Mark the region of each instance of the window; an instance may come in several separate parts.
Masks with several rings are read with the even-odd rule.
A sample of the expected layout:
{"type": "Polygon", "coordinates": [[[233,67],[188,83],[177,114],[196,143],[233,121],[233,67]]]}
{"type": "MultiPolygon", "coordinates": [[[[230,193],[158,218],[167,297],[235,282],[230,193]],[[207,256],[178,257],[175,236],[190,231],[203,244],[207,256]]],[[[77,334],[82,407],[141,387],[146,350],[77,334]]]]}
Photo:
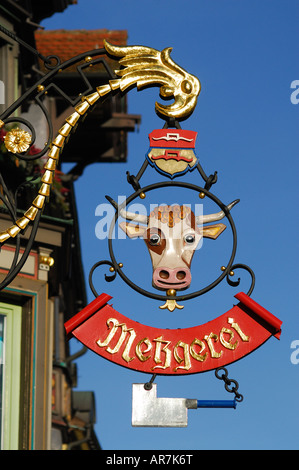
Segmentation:
{"type": "Polygon", "coordinates": [[[1,362],[0,367],[1,419],[0,427],[1,443],[1,449],[10,450],[18,450],[19,442],[20,395],[21,371],[21,338],[22,308],[16,305],[0,303],[0,354],[1,362]]]}
{"type": "MultiPolygon", "coordinates": [[[[0,36],[0,114],[6,110],[17,98],[19,93],[18,92],[18,45],[11,39],[1,31],[0,36]]],[[[13,26],[1,16],[0,20],[1,24],[8,30],[13,31],[13,26]]]]}
{"type": "Polygon", "coordinates": [[[38,283],[39,290],[31,289],[37,285],[36,281],[20,278],[18,288],[10,287],[0,294],[0,322],[3,326],[3,383],[2,414],[0,414],[0,429],[2,433],[2,442],[0,437],[0,448],[4,450],[38,450],[50,448],[51,426],[51,389],[52,367],[52,320],[53,316],[52,303],[48,303],[46,283],[38,283]],[[23,281],[26,285],[26,290],[19,284],[23,281]]]}

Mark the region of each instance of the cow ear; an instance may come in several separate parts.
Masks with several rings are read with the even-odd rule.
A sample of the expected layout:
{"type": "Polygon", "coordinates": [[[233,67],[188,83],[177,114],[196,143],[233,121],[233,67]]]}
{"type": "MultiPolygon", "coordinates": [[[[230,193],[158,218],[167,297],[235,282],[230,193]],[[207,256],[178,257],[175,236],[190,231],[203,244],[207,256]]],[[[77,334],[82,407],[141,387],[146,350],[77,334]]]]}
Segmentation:
{"type": "Polygon", "coordinates": [[[129,238],[132,238],[143,237],[144,234],[146,230],[146,227],[145,227],[131,223],[125,222],[121,222],[119,225],[122,230],[126,233],[129,238]]]}
{"type": "Polygon", "coordinates": [[[215,239],[226,229],[226,225],[221,223],[219,224],[212,225],[208,226],[205,226],[200,229],[202,232],[203,237],[215,239]]]}

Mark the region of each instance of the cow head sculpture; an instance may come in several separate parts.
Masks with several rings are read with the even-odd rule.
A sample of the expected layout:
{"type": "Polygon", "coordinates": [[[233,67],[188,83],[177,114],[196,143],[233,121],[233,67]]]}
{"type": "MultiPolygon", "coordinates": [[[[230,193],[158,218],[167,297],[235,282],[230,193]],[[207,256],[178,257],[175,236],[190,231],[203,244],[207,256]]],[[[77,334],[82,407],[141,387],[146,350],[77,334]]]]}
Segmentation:
{"type": "MultiPolygon", "coordinates": [[[[204,237],[215,239],[225,230],[226,226],[222,223],[211,225],[205,225],[225,218],[224,210],[214,214],[195,216],[191,209],[186,206],[172,205],[174,206],[161,206],[157,207],[151,212],[149,216],[137,214],[124,210],[120,210],[120,215],[129,222],[122,222],[119,224],[122,230],[131,238],[140,237],[144,239],[150,254],[152,262],[153,272],[152,282],[154,287],[160,290],[165,290],[172,289],[179,290],[186,289],[190,286],[191,280],[191,273],[190,268],[192,259],[195,251],[200,241],[204,237]]],[[[237,199],[226,207],[229,211],[238,201],[237,199]]]]}

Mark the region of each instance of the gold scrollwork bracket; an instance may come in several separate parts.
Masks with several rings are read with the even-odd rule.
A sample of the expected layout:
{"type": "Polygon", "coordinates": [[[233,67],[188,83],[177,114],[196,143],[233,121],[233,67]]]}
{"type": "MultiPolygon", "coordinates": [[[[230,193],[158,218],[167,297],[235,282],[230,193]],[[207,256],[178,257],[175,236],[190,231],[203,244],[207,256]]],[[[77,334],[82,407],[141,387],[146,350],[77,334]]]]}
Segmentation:
{"type": "MultiPolygon", "coordinates": [[[[54,179],[54,173],[61,153],[71,133],[76,132],[79,122],[100,98],[116,90],[127,93],[134,85],[139,90],[151,86],[160,86],[160,96],[166,100],[174,99],[173,104],[163,105],[157,102],[155,104],[155,109],[159,117],[183,120],[189,117],[195,108],[201,87],[198,79],[187,72],[173,61],[170,56],[172,48],[168,47],[160,51],[145,46],[115,46],[104,40],[104,46],[108,55],[118,58],[120,66],[124,67],[114,71],[119,78],[111,80],[106,84],[97,87],[95,92],[81,98],[81,102],[74,107],[74,111],[66,120],[51,143],[47,156],[47,160],[44,166],[44,172],[38,193],[29,208],[16,223],[4,231],[0,232],[0,245],[17,235],[26,228],[29,223],[35,220],[38,211],[42,210],[50,194],[51,186],[54,179]]],[[[21,143],[26,149],[30,142],[30,135],[21,134],[21,130],[17,129],[13,133],[8,133],[5,145],[14,145],[17,151],[22,151],[21,143]]]]}
{"type": "Polygon", "coordinates": [[[152,48],[141,46],[127,46],[121,47],[112,45],[104,40],[104,45],[107,52],[111,56],[119,58],[119,64],[124,67],[119,70],[115,70],[116,75],[122,77],[108,82],[113,89],[119,88],[122,92],[135,85],[139,90],[145,87],[160,85],[160,97],[167,99],[174,98],[174,103],[167,105],[163,105],[156,102],[155,106],[156,112],[164,117],[182,120],[190,116],[196,106],[201,87],[199,80],[194,76],[190,74],[174,62],[170,56],[172,49],[171,47],[165,48],[161,52],[152,48]]]}

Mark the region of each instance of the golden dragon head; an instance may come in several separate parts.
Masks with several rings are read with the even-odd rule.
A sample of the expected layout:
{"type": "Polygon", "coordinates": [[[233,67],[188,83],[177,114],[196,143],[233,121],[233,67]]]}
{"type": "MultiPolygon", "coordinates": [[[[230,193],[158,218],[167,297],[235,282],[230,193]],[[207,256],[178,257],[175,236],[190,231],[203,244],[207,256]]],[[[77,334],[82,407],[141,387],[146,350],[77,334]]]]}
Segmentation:
{"type": "Polygon", "coordinates": [[[171,59],[170,55],[172,48],[166,48],[160,52],[160,51],[147,47],[141,46],[125,46],[123,47],[111,45],[105,40],[104,45],[107,52],[111,56],[120,58],[119,62],[124,68],[115,71],[116,75],[122,78],[113,81],[113,85],[114,89],[118,88],[122,91],[136,85],[138,90],[150,86],[160,85],[160,96],[165,99],[174,99],[173,103],[169,105],[163,105],[156,102],[155,107],[157,113],[167,117],[182,120],[190,116],[196,105],[198,96],[201,88],[199,80],[179,66],[171,59]]]}

